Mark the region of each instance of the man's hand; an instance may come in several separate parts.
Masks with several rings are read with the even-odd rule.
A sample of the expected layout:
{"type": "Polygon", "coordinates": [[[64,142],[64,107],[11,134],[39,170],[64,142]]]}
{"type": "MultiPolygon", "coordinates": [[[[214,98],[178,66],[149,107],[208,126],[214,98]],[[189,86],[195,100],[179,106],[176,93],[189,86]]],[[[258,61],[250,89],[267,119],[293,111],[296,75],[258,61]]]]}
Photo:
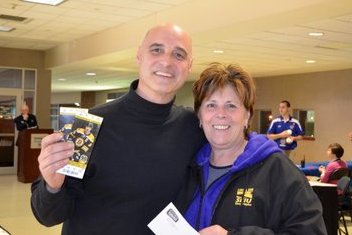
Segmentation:
{"type": "Polygon", "coordinates": [[[201,230],[200,232],[199,230],[200,235],[227,235],[228,231],[223,228],[219,225],[214,225],[210,226],[201,230]]]}
{"type": "Polygon", "coordinates": [[[74,144],[71,142],[65,142],[61,141],[63,135],[60,133],[54,133],[43,138],[41,145],[41,151],[38,160],[39,164],[39,168],[43,178],[51,189],[58,190],[62,187],[63,183],[64,183],[65,175],[59,174],[55,172],[64,166],[68,163],[69,159],[74,153],[74,144]]]}
{"type": "Polygon", "coordinates": [[[291,136],[292,134],[292,130],[286,130],[280,133],[281,138],[287,138],[291,136]]]}

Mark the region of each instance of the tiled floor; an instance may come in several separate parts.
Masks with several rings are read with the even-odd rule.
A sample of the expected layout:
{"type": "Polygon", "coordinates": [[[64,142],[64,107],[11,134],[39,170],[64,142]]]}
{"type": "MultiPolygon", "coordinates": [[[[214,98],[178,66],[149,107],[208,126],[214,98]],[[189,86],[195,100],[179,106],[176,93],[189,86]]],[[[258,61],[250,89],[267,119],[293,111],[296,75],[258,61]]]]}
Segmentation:
{"type": "Polygon", "coordinates": [[[0,225],[10,232],[13,235],[60,235],[61,231],[61,226],[56,226],[49,228],[43,226],[37,222],[32,213],[30,206],[30,184],[25,184],[17,181],[17,176],[13,175],[0,175],[0,225]]]}
{"type": "MultiPolygon", "coordinates": [[[[47,228],[39,224],[35,219],[32,213],[30,206],[30,184],[25,184],[17,181],[17,177],[14,175],[0,175],[0,225],[9,231],[13,235],[60,235],[61,230],[61,226],[56,226],[49,228],[47,228]]],[[[346,216],[348,226],[349,234],[352,234],[352,223],[349,216],[346,216]]]]}

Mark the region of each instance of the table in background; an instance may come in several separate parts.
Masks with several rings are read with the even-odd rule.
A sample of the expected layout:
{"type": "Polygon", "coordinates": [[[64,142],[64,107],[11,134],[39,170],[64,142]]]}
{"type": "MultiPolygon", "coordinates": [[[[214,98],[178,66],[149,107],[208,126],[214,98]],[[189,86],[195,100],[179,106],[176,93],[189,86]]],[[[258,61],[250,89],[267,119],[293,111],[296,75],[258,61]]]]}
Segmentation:
{"type": "Polygon", "coordinates": [[[321,202],[323,209],[323,217],[326,227],[328,235],[337,235],[338,223],[338,199],[337,194],[336,185],[317,182],[311,182],[310,180],[310,185],[311,185],[314,191],[318,196],[321,202]]]}

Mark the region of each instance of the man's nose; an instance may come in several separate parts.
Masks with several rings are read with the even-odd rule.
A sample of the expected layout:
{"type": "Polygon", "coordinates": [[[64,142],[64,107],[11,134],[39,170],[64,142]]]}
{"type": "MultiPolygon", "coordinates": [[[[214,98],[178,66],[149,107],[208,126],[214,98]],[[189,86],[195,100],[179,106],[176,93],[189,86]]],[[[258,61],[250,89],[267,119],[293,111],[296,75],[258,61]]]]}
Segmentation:
{"type": "Polygon", "coordinates": [[[160,62],[164,67],[165,65],[165,67],[170,65],[172,62],[172,57],[171,53],[167,53],[163,54],[160,58],[160,62]]]}

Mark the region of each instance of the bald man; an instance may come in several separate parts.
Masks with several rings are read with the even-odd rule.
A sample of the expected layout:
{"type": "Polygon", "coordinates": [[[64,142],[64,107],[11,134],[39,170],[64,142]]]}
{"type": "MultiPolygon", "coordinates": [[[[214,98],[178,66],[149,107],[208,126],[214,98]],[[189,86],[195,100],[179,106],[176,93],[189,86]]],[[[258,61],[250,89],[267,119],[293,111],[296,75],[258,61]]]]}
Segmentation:
{"type": "Polygon", "coordinates": [[[205,141],[204,135],[199,128],[197,116],[190,109],[174,106],[175,94],[186,81],[192,66],[192,50],[191,39],[188,34],[176,25],[168,24],[157,26],[149,30],[137,51],[137,63],[139,67],[139,79],[132,82],[129,92],[119,99],[94,108],[89,112],[104,117],[103,123],[84,176],[83,180],[73,179],[55,172],[65,165],[73,154],[74,148],[73,144],[68,142],[60,142],[62,135],[58,133],[45,137],[42,142],[42,149],[38,159],[42,177],[32,184],[32,194],[31,203],[34,214],[39,222],[47,226],[63,223],[62,235],[95,235],[99,234],[110,235],[122,234],[127,235],[134,234],[138,235],[153,234],[146,225],[174,198],[186,179],[187,167],[192,158],[205,141]]]}
{"type": "Polygon", "coordinates": [[[17,116],[14,120],[17,130],[20,131],[27,129],[37,128],[38,125],[37,122],[35,115],[29,113],[29,107],[26,105],[22,105],[21,110],[21,115],[17,116]]]}
{"type": "MultiPolygon", "coordinates": [[[[25,104],[21,106],[21,115],[17,116],[14,120],[15,124],[16,124],[16,128],[18,131],[22,131],[28,129],[37,129],[38,127],[37,120],[35,115],[29,113],[29,107],[25,104]]],[[[22,136],[20,135],[18,135],[18,137],[16,141],[16,146],[18,146],[20,144],[22,136]]]]}

